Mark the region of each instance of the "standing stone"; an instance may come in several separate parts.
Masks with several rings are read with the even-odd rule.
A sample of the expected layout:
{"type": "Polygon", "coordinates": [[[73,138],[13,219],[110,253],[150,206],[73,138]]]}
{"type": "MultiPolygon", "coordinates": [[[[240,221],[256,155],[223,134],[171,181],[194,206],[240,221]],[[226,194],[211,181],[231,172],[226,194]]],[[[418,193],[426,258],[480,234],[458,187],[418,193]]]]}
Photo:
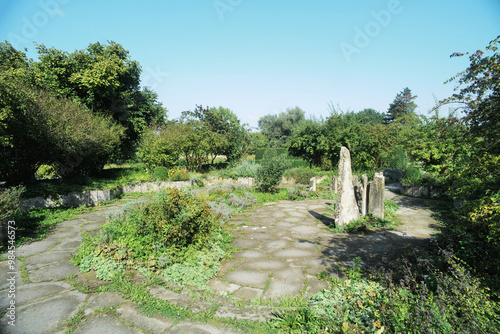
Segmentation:
{"type": "Polygon", "coordinates": [[[335,222],[336,226],[344,226],[351,221],[359,218],[359,210],[357,205],[354,191],[352,174],[351,169],[351,160],[349,150],[345,147],[341,147],[340,158],[338,170],[338,199],[335,208],[335,222]]]}
{"type": "Polygon", "coordinates": [[[385,181],[383,173],[375,173],[374,181],[370,182],[369,189],[369,200],[368,211],[378,218],[384,218],[384,199],[385,181]]]}
{"type": "Polygon", "coordinates": [[[368,178],[366,174],[361,175],[360,193],[361,191],[360,198],[361,196],[360,214],[364,216],[365,215],[367,214],[367,208],[368,204],[367,200],[368,184],[368,178]]]}
{"type": "Polygon", "coordinates": [[[312,177],[310,180],[309,185],[309,190],[315,192],[316,190],[316,177],[312,177]]]}
{"type": "Polygon", "coordinates": [[[331,191],[332,189],[333,193],[337,194],[338,192],[338,185],[337,178],[334,176],[332,176],[331,187],[331,191]]]}

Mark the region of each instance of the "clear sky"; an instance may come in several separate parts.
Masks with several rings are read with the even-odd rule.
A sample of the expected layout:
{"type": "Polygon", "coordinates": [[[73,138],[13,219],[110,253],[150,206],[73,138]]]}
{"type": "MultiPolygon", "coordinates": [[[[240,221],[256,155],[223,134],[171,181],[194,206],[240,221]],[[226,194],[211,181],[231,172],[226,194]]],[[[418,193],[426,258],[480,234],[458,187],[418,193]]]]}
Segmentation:
{"type": "Polygon", "coordinates": [[[196,105],[221,106],[232,109],[243,122],[255,128],[259,118],[267,114],[276,114],[298,105],[310,116],[329,116],[329,103],[337,104],[344,110],[358,111],[368,107],[384,113],[398,92],[408,86],[417,97],[418,112],[425,114],[434,105],[435,97],[441,99],[450,96],[455,85],[442,83],[468,66],[468,58],[449,58],[450,53],[480,50],[500,34],[500,0],[370,0],[188,0],[140,1],[118,0],[97,1],[91,0],[0,0],[0,40],[7,40],[20,49],[27,47],[29,56],[35,57],[33,41],[70,52],[88,47],[89,43],[114,41],[123,45],[142,66],[142,84],[153,88],[159,95],[159,99],[169,111],[169,118],[177,118],[183,110],[193,110],[196,105]]]}

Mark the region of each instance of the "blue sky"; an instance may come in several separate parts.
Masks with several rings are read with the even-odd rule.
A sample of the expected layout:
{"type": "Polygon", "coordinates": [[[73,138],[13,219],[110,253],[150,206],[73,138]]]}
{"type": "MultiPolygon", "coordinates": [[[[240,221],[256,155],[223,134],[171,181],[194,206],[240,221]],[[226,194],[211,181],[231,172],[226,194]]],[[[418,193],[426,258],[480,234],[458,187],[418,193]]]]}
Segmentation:
{"type": "Polygon", "coordinates": [[[34,1],[0,0],[0,40],[7,40],[20,49],[27,47],[31,57],[36,57],[32,41],[69,52],[85,48],[91,43],[112,40],[123,45],[143,67],[142,83],[153,88],[159,95],[159,99],[169,111],[169,118],[177,118],[183,110],[192,110],[196,105],[221,106],[232,109],[243,122],[255,128],[259,118],[267,114],[276,114],[295,106],[301,107],[309,115],[328,117],[330,102],[344,110],[358,111],[368,107],[384,113],[398,92],[408,86],[417,97],[418,112],[426,114],[434,104],[435,97],[441,99],[452,94],[454,85],[442,83],[468,66],[468,58],[449,58],[450,53],[480,50],[500,34],[500,0],[454,1],[406,0],[324,0],[302,1],[226,0],[144,1],[112,0],[107,1],[47,0],[34,1]]]}

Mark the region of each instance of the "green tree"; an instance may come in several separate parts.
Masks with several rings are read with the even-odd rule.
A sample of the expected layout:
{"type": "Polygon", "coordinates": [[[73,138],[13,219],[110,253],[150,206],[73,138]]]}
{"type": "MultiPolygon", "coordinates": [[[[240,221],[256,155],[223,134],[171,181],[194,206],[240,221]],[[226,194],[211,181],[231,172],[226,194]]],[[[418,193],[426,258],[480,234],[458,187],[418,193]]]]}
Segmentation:
{"type": "Polygon", "coordinates": [[[407,86],[404,90],[398,93],[396,97],[390,105],[385,118],[385,123],[389,123],[404,119],[406,117],[414,114],[414,112],[417,106],[414,101],[418,97],[413,95],[412,95],[411,91],[407,86]]]}
{"type": "Polygon", "coordinates": [[[246,135],[246,129],[240,122],[236,115],[229,109],[221,107],[204,108],[201,105],[196,107],[194,111],[185,111],[182,116],[184,121],[190,122],[193,121],[199,121],[199,131],[205,132],[205,138],[211,143],[209,152],[212,156],[212,164],[217,155],[225,155],[228,161],[232,162],[240,159],[243,153],[243,147],[246,135]]]}
{"type": "Polygon", "coordinates": [[[141,134],[151,123],[163,123],[167,112],[157,100],[157,95],[149,89],[140,87],[140,77],[141,71],[139,63],[131,59],[129,52],[116,42],[110,41],[107,45],[99,43],[90,44],[86,49],[70,53],[52,48],[47,48],[42,44],[36,46],[38,54],[39,61],[32,64],[33,78],[33,84],[38,88],[50,91],[58,96],[70,98],[81,103],[89,109],[98,114],[111,117],[126,128],[126,134],[121,146],[121,150],[123,158],[130,157],[141,134]]]}
{"type": "Polygon", "coordinates": [[[299,157],[309,162],[310,166],[320,166],[322,159],[325,155],[328,147],[326,142],[325,129],[322,125],[315,122],[306,122],[300,128],[296,128],[291,139],[290,138],[288,151],[293,156],[299,157]]]}
{"type": "Polygon", "coordinates": [[[262,133],[269,139],[270,147],[275,148],[282,148],[286,147],[288,140],[291,138],[294,128],[300,125],[305,119],[305,113],[300,107],[286,109],[286,112],[281,113],[278,115],[266,115],[260,118],[258,122],[258,125],[262,133]]]}
{"type": "Polygon", "coordinates": [[[290,163],[287,159],[285,154],[278,154],[275,149],[269,149],[265,151],[261,165],[257,172],[256,182],[259,189],[264,192],[275,192],[278,186],[281,181],[284,171],[290,167],[290,163]]]}

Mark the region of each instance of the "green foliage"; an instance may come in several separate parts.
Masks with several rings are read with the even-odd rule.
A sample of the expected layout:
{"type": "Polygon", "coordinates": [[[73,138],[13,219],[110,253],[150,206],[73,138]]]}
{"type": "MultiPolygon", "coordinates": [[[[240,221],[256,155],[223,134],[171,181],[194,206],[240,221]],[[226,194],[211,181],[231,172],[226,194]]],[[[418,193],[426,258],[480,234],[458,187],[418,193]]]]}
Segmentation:
{"type": "Polygon", "coordinates": [[[407,169],[408,165],[408,158],[406,153],[403,149],[399,148],[396,148],[390,158],[389,164],[391,168],[396,169],[400,169],[404,171],[407,169]]]}
{"type": "Polygon", "coordinates": [[[275,148],[286,147],[294,129],[305,121],[305,114],[303,110],[298,107],[286,109],[286,112],[281,113],[278,115],[266,115],[260,118],[258,122],[258,125],[261,130],[261,133],[265,135],[269,140],[269,148],[275,148]]]}
{"type": "Polygon", "coordinates": [[[14,187],[6,189],[0,189],[0,223],[2,229],[7,226],[7,221],[12,220],[21,213],[21,197],[26,188],[22,187],[14,187]]]}
{"type": "Polygon", "coordinates": [[[303,189],[297,188],[289,188],[288,191],[288,199],[291,200],[300,200],[304,199],[308,197],[308,191],[303,189]]]}
{"type": "Polygon", "coordinates": [[[137,154],[139,158],[145,165],[148,170],[153,170],[157,167],[162,167],[171,168],[177,164],[180,156],[180,153],[174,140],[175,136],[170,126],[164,127],[153,127],[144,132],[141,142],[139,144],[137,154]]]}
{"type": "Polygon", "coordinates": [[[35,173],[35,177],[37,180],[44,179],[52,179],[58,176],[56,171],[52,166],[43,164],[39,167],[35,173]]]}
{"type": "Polygon", "coordinates": [[[290,165],[289,161],[286,158],[285,154],[278,155],[276,151],[271,149],[266,151],[262,160],[261,167],[258,172],[256,182],[260,190],[264,192],[275,192],[277,187],[280,183],[284,172],[290,165]]]}
{"type": "Polygon", "coordinates": [[[318,172],[313,169],[307,168],[292,168],[287,170],[286,170],[283,176],[286,178],[293,178],[297,184],[309,185],[309,182],[311,178],[318,175],[318,172]]]}
{"type": "Polygon", "coordinates": [[[171,168],[168,172],[168,178],[172,181],[188,181],[190,178],[189,172],[185,169],[184,168],[174,167],[175,168],[171,168]]]}
{"type": "MultiPolygon", "coordinates": [[[[267,148],[260,148],[256,150],[255,159],[256,161],[260,161],[265,158],[264,157],[265,153],[270,150],[267,148]]],[[[279,155],[286,155],[288,154],[288,150],[284,148],[278,148],[273,150],[279,155]]]]}
{"type": "Polygon", "coordinates": [[[256,154],[257,149],[264,149],[269,147],[269,140],[265,135],[260,132],[252,132],[254,133],[249,133],[248,143],[248,147],[246,148],[247,152],[247,154],[252,155],[256,154]]]}
{"type": "Polygon", "coordinates": [[[247,177],[251,177],[255,178],[257,175],[260,165],[253,161],[249,160],[243,160],[242,162],[233,168],[230,172],[231,177],[235,178],[239,178],[241,177],[245,178],[247,177]]]}
{"type": "Polygon", "coordinates": [[[325,128],[321,125],[317,123],[309,121],[310,122],[304,122],[304,125],[294,130],[293,135],[289,142],[289,151],[292,156],[300,157],[309,162],[310,166],[321,166],[322,158],[326,153],[328,146],[326,141],[325,128]]]}
{"type": "Polygon", "coordinates": [[[423,176],[421,171],[419,167],[414,164],[408,166],[404,173],[403,180],[402,178],[402,183],[408,185],[416,185],[421,184],[422,178],[423,176]]]}
{"type": "Polygon", "coordinates": [[[417,96],[413,96],[410,89],[407,86],[404,90],[397,94],[396,98],[394,100],[390,105],[385,119],[385,123],[389,123],[397,121],[401,122],[405,122],[404,118],[413,114],[417,106],[413,101],[417,98],[417,96]]]}
{"type": "Polygon", "coordinates": [[[159,166],[155,168],[153,174],[156,180],[161,181],[167,181],[169,177],[169,171],[166,167],[160,166],[159,166]]]}

